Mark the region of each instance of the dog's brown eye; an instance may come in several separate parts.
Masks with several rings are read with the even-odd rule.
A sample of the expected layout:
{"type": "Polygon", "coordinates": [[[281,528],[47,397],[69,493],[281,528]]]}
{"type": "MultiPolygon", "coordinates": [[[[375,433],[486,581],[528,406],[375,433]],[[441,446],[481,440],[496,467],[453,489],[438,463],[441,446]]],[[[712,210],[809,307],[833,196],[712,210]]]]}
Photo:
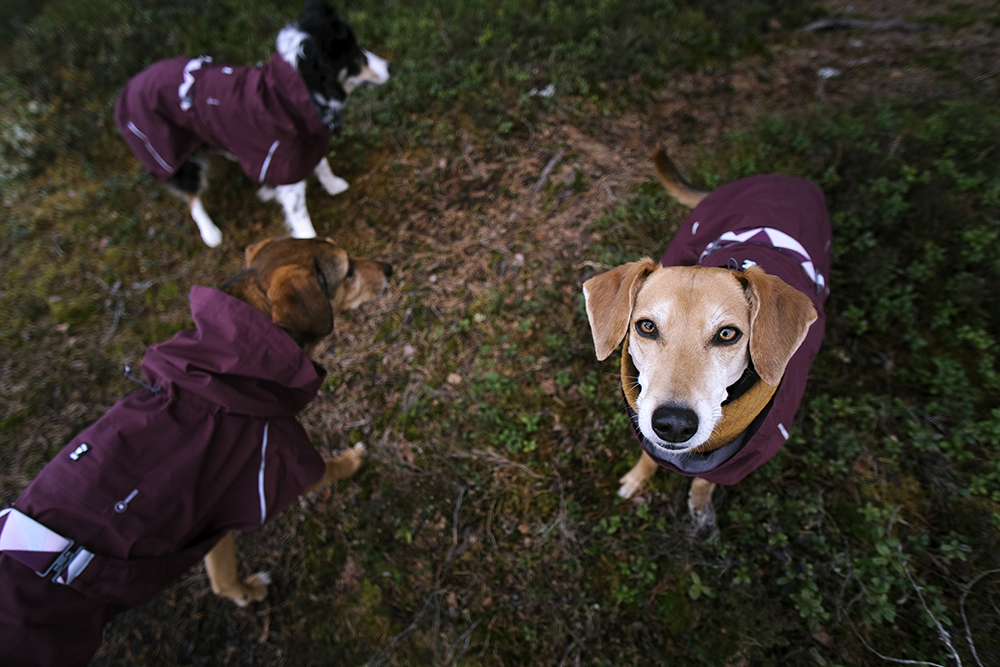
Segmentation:
{"type": "Polygon", "coordinates": [[[320,266],[318,261],[314,266],[316,277],[319,284],[323,293],[329,296],[329,287],[326,278],[325,274],[320,266]]]}
{"type": "Polygon", "coordinates": [[[742,337],[742,332],[738,329],[734,327],[723,327],[716,333],[716,341],[721,344],[731,344],[736,342],[742,337]]]}
{"type": "Polygon", "coordinates": [[[657,328],[654,322],[647,319],[636,321],[635,329],[640,335],[646,337],[654,337],[657,333],[657,328]]]}

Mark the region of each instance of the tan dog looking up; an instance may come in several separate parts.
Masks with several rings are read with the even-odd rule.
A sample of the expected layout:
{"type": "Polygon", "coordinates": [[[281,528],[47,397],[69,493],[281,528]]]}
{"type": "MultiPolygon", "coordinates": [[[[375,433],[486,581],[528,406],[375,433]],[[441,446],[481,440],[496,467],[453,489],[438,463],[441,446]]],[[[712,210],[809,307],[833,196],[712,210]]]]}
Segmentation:
{"type": "Polygon", "coordinates": [[[708,522],[715,482],[733,483],[772,456],[787,437],[787,425],[798,404],[808,367],[822,338],[822,325],[814,326],[827,293],[824,276],[829,266],[829,224],[819,190],[804,180],[775,176],[754,177],[722,187],[702,206],[709,194],[693,189],[682,180],[662,148],[653,157],[662,184],[679,201],[695,208],[658,264],[649,257],[623,265],[585,281],[583,288],[597,359],[604,360],[622,343],[622,387],[644,452],[638,464],[621,479],[620,495],[630,498],[661,465],[694,477],[689,506],[700,525],[708,522]],[[811,334],[812,340],[792,383],[784,378],[790,362],[811,334]],[[768,441],[760,452],[746,445],[759,436],[768,441]],[[798,243],[789,231],[808,239],[808,244],[798,243]]]}

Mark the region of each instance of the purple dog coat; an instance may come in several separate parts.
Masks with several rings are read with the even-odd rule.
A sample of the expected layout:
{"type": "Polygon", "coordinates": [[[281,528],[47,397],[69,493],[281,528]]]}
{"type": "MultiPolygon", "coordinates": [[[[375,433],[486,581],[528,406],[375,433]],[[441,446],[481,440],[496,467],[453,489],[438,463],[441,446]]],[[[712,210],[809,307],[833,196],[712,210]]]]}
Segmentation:
{"type": "Polygon", "coordinates": [[[161,181],[167,181],[202,144],[233,154],[251,179],[271,186],[292,184],[303,180],[325,156],[330,133],[314,106],[304,82],[295,68],[275,53],[265,65],[253,68],[213,64],[210,58],[178,57],[157,62],[130,80],[119,95],[114,114],[119,130],[132,150],[148,170],[161,181]]]}
{"type": "Polygon", "coordinates": [[[661,266],[745,267],[755,264],[810,297],[819,317],[810,326],[806,337],[787,365],[782,379],[767,409],[737,440],[743,442],[729,458],[712,469],[693,472],[680,469],[675,464],[650,456],[661,466],[679,473],[726,485],[734,484],[772,458],[787,440],[792,422],[804,392],[809,370],[822,342],[825,327],[824,304],[829,293],[826,281],[830,267],[831,228],[822,191],[805,179],[775,175],[760,175],[733,182],[714,190],[690,213],[661,257],[661,266]]]}
{"type": "Polygon", "coordinates": [[[94,554],[79,572],[66,569],[60,580],[75,576],[69,585],[36,575],[32,558],[41,554],[19,550],[20,532],[6,529],[11,513],[0,518],[0,663],[4,665],[85,665],[101,643],[103,625],[118,613],[152,597],[198,561],[230,530],[251,531],[282,512],[302,491],[320,480],[326,467],[294,416],[312,400],[325,375],[284,331],[246,303],[217,290],[195,286],[189,295],[196,329],[181,331],[173,339],[148,348],[142,366],[153,391],[143,389],[119,401],[101,418],[69,442],[14,503],[14,509],[94,554]]]}

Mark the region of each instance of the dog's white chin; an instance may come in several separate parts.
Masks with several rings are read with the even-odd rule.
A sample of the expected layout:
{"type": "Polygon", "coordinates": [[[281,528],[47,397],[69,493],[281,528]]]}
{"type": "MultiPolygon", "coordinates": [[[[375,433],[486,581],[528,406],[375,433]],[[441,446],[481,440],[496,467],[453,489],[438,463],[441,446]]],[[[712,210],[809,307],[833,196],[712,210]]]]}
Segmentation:
{"type": "Polygon", "coordinates": [[[684,443],[674,443],[666,442],[662,440],[649,430],[640,428],[641,432],[647,443],[665,454],[669,454],[674,455],[687,453],[692,451],[704,444],[707,438],[701,439],[696,436],[684,443]]]}
{"type": "Polygon", "coordinates": [[[649,438],[647,433],[643,432],[644,439],[643,448],[654,458],[665,460],[676,460],[679,458],[683,458],[686,454],[691,453],[704,442],[700,442],[696,444],[689,444],[695,442],[694,438],[686,443],[679,445],[672,443],[666,443],[666,445],[660,445],[663,441],[658,438],[654,440],[649,438]]]}

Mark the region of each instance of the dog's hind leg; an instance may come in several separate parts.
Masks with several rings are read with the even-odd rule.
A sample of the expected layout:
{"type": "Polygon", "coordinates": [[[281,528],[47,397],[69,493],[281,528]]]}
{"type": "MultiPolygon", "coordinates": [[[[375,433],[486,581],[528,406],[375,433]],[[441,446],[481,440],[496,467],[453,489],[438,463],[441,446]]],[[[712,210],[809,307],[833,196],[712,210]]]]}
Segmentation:
{"type": "Polygon", "coordinates": [[[166,183],[169,189],[188,203],[192,217],[198,226],[203,241],[210,247],[216,247],[221,243],[222,237],[221,232],[211,219],[202,205],[201,196],[207,185],[206,170],[205,163],[190,157],[166,183]]]}
{"type": "Polygon", "coordinates": [[[260,572],[243,581],[238,577],[237,566],[235,534],[231,532],[226,534],[204,558],[206,568],[213,592],[234,602],[237,606],[244,607],[250,602],[263,600],[266,596],[266,587],[270,582],[270,576],[265,572],[260,572]]]}
{"type": "Polygon", "coordinates": [[[322,187],[331,195],[336,195],[348,189],[349,185],[347,181],[333,174],[332,170],[326,157],[323,157],[314,170],[314,171],[322,187]]]}
{"type": "Polygon", "coordinates": [[[306,207],[306,182],[305,180],[289,185],[280,185],[273,188],[267,186],[261,187],[258,191],[258,197],[263,201],[277,200],[282,206],[284,210],[286,223],[290,229],[294,238],[316,238],[316,233],[306,207]]]}

